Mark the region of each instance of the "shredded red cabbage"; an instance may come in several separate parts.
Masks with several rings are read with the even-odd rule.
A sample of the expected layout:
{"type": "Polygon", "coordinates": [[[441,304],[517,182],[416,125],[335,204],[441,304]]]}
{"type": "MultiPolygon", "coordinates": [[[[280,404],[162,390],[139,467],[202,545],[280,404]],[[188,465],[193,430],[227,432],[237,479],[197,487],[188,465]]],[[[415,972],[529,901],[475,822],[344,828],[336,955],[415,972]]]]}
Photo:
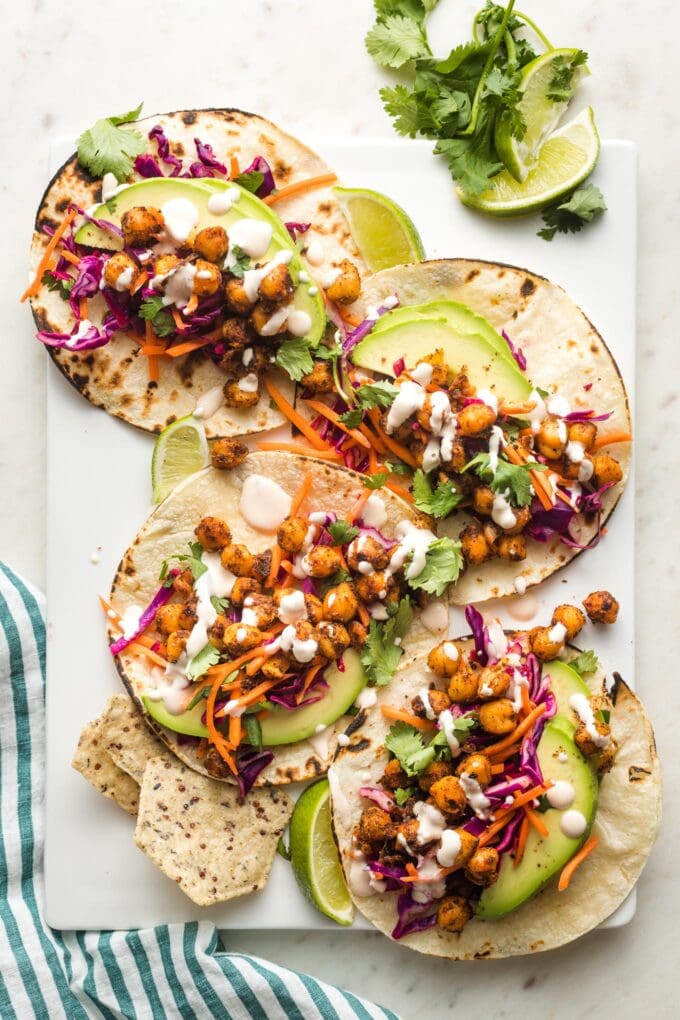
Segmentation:
{"type": "Polygon", "coordinates": [[[379,806],[380,808],[389,813],[394,808],[395,803],[392,797],[384,790],[375,786],[361,786],[358,792],[360,797],[370,800],[379,806]]]}
{"type": "Polygon", "coordinates": [[[161,177],[165,176],[155,157],[150,154],[140,154],[135,158],[134,165],[134,170],[142,177],[146,179],[161,177]]]}
{"type": "Polygon", "coordinates": [[[322,672],[318,674],[308,689],[302,701],[298,702],[297,697],[304,685],[306,675],[302,672],[290,678],[285,684],[280,685],[268,693],[268,700],[287,710],[294,710],[318,702],[324,698],[329,688],[325,680],[322,672]]]}
{"type": "Polygon", "coordinates": [[[412,899],[412,895],[409,890],[398,897],[397,904],[398,921],[392,932],[392,937],[397,940],[414,933],[426,930],[436,925],[437,921],[436,912],[432,912],[432,904],[418,904],[412,899]]]}
{"type": "Polygon", "coordinates": [[[520,828],[524,819],[524,814],[521,810],[510,822],[503,831],[501,838],[495,847],[498,853],[502,854],[514,849],[517,843],[520,828]]]}
{"type": "Polygon", "coordinates": [[[242,172],[244,175],[254,172],[258,172],[263,174],[263,182],[255,192],[256,196],[262,199],[271,194],[276,188],[273,172],[265,158],[261,156],[256,156],[250,165],[242,172]]]}
{"type": "Polygon", "coordinates": [[[173,167],[170,177],[176,177],[181,173],[183,165],[181,160],[171,152],[169,143],[161,125],[155,125],[148,134],[149,139],[156,142],[158,154],[164,164],[173,167]]]}
{"type": "Polygon", "coordinates": [[[92,254],[82,257],[78,265],[75,281],[69,295],[69,303],[76,319],[80,321],[80,313],[79,302],[81,298],[88,298],[93,296],[99,291],[105,260],[102,256],[92,254]]]}
{"type": "Polygon", "coordinates": [[[482,615],[473,605],[470,604],[465,607],[465,618],[472,631],[474,640],[476,660],[483,666],[487,665],[489,659],[488,650],[488,633],[482,615]]]}
{"type": "Polygon", "coordinates": [[[402,879],[408,875],[404,868],[393,866],[388,866],[379,861],[369,861],[368,866],[372,873],[380,878],[386,885],[386,891],[397,891],[403,889],[402,879]]]}
{"type": "Polygon", "coordinates": [[[270,764],[274,757],[274,753],[269,750],[259,751],[253,748],[245,750],[238,749],[236,759],[237,773],[236,778],[241,796],[245,797],[262,771],[270,764]]]}
{"type": "MultiPolygon", "coordinates": [[[[346,358],[354,348],[371,330],[377,320],[376,318],[366,318],[343,340],[342,345],[343,354],[346,358]]],[[[388,306],[383,304],[377,308],[377,319],[397,306],[397,304],[392,303],[388,306]]],[[[392,296],[396,299],[396,295],[392,296]]]]}
{"type": "Polygon", "coordinates": [[[45,331],[38,331],[37,340],[49,347],[60,348],[67,348],[72,351],[78,352],[96,349],[105,345],[110,341],[111,337],[119,328],[113,316],[106,314],[100,329],[93,324],[79,336],[76,341],[75,338],[79,331],[79,324],[70,334],[45,331]]]}
{"type": "Polygon", "coordinates": [[[83,216],[87,221],[91,223],[99,229],[103,231],[111,233],[122,239],[123,235],[121,228],[109,221],[104,219],[94,217],[75,203],[71,203],[71,207],[76,209],[79,215],[83,216]]]}
{"type": "Polygon", "coordinates": [[[399,377],[405,370],[405,359],[402,357],[393,363],[393,370],[395,377],[399,377]]]}
{"type": "Polygon", "coordinates": [[[587,422],[604,421],[612,417],[613,411],[607,412],[600,415],[596,415],[593,409],[579,411],[572,412],[564,416],[564,421],[569,423],[582,422],[587,422]]]}
{"type": "Polygon", "coordinates": [[[474,836],[479,836],[486,830],[487,824],[477,817],[473,817],[463,824],[462,828],[474,836]]]}
{"type": "Polygon", "coordinates": [[[527,363],[526,358],[521,348],[515,347],[515,346],[508,335],[505,330],[501,330],[501,335],[507,344],[514,359],[521,370],[525,371],[527,367],[527,363]]]}
{"type": "MultiPolygon", "coordinates": [[[[164,584],[158,590],[141,614],[136,628],[133,634],[129,636],[122,635],[111,644],[109,649],[112,655],[118,654],[137,638],[154,620],[157,610],[169,600],[173,593],[172,587],[164,584]]],[[[168,577],[175,577],[179,572],[176,568],[168,572],[168,577]]]]}
{"type": "Polygon", "coordinates": [[[311,223],[305,223],[290,221],[284,223],[284,224],[294,242],[297,240],[298,235],[306,233],[310,229],[311,223]]]}
{"type": "Polygon", "coordinates": [[[215,155],[212,146],[208,143],[201,142],[199,138],[194,138],[194,142],[198,158],[205,167],[216,170],[220,173],[225,174],[227,173],[226,165],[220,162],[215,155]]]}

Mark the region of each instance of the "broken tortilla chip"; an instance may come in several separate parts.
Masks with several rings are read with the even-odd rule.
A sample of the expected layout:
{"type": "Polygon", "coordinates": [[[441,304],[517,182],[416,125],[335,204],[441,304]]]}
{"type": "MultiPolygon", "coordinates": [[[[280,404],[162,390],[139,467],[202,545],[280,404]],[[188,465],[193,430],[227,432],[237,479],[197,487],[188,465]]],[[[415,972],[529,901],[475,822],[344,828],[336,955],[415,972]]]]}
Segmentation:
{"type": "Polygon", "coordinates": [[[105,729],[102,716],[85,725],[81,733],[76,752],[72,761],[72,767],[76,770],[102,794],[115,802],[132,816],[136,816],[139,802],[139,786],[133,778],[115,764],[106,748],[105,729]]]}
{"type": "Polygon", "coordinates": [[[112,695],[102,716],[106,748],[114,763],[141,785],[148,760],[164,755],[164,748],[148,728],[143,717],[129,697],[123,694],[112,695]]]}

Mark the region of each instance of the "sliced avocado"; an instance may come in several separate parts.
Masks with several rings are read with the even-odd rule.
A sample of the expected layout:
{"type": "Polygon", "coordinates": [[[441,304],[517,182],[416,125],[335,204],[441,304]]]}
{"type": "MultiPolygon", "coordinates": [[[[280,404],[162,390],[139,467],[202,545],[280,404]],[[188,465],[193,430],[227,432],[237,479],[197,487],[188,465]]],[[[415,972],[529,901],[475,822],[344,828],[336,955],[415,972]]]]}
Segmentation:
{"type": "Polygon", "coordinates": [[[559,829],[563,811],[551,808],[539,816],[549,829],[549,835],[544,838],[534,828],[530,829],[521,863],[515,868],[513,859],[508,853],[503,856],[498,881],[483,891],[477,906],[477,916],[488,919],[499,918],[514,910],[535,894],[565,866],[586,839],[595,816],[598,794],[598,785],[594,770],[575,745],[561,717],[557,716],[544,728],[538,747],[538,758],[544,779],[563,780],[572,784],[575,794],[570,810],[580,811],[585,817],[587,825],[584,834],[576,839],[569,838],[559,829]],[[560,755],[566,756],[566,761],[560,761],[560,755]]]}
{"type": "MultiPolygon", "coordinates": [[[[328,726],[344,715],[366,683],[366,677],[358,654],[351,649],[343,654],[344,673],[334,666],[326,670],[325,678],[330,688],[319,701],[299,709],[288,710],[274,705],[269,713],[261,720],[262,740],[265,747],[298,742],[314,735],[318,726],[328,726]]],[[[208,729],[201,721],[205,708],[205,700],[201,699],[193,709],[175,715],[168,711],[163,700],[155,700],[143,695],[144,706],[154,720],[165,727],[176,732],[197,737],[208,737],[208,729]]]]}
{"type": "Polygon", "coordinates": [[[391,376],[395,376],[393,364],[401,358],[405,360],[407,370],[414,367],[419,361],[442,348],[446,364],[457,371],[464,368],[471,383],[478,389],[490,389],[500,398],[510,402],[522,402],[528,398],[532,390],[531,384],[514,363],[503,356],[481,335],[460,333],[443,319],[406,320],[391,327],[370,333],[353,351],[352,360],[357,366],[391,376]]]}
{"type": "MultiPolygon", "coordinates": [[[[292,279],[297,282],[302,269],[307,273],[306,282],[297,284],[293,300],[294,307],[308,313],[313,323],[306,338],[313,344],[317,344],[326,329],[326,317],[323,299],[317,287],[316,293],[309,294],[311,279],[293,240],[278,216],[256,196],[237,185],[226,182],[219,182],[225,188],[238,188],[240,197],[225,214],[215,214],[208,209],[208,201],[217,189],[216,180],[211,187],[193,180],[170,178],[153,178],[131,185],[94,210],[93,217],[120,225],[123,212],[139,206],[148,206],[162,209],[163,204],[174,198],[186,198],[194,204],[198,212],[196,231],[212,226],[223,226],[228,232],[230,224],[245,218],[266,221],[272,228],[272,238],[268,249],[260,261],[265,262],[271,260],[277,252],[283,249],[293,252],[289,267],[292,279]]],[[[77,243],[112,250],[122,250],[122,240],[114,234],[105,231],[88,222],[77,231],[75,238],[77,243]]]]}
{"type": "Polygon", "coordinates": [[[591,692],[579,674],[565,662],[558,660],[554,660],[543,665],[543,676],[550,675],[550,688],[556,699],[557,705],[557,713],[556,720],[569,728],[572,734],[576,727],[577,723],[575,714],[569,703],[570,697],[574,694],[583,694],[590,698],[591,692]]]}
{"type": "Polygon", "coordinates": [[[456,331],[466,335],[473,334],[481,336],[502,356],[516,367],[516,363],[506,342],[487,320],[463,303],[451,301],[433,301],[421,305],[399,307],[380,317],[376,322],[372,332],[376,333],[404,322],[427,319],[443,320],[456,331]]]}

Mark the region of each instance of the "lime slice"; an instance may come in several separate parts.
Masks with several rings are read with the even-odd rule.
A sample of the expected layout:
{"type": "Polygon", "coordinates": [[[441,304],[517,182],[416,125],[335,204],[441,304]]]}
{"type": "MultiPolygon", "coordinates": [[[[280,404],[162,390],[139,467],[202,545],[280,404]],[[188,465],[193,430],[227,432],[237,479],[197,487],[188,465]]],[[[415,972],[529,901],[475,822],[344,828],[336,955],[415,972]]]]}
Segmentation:
{"type": "Polygon", "coordinates": [[[161,432],[154,446],[151,469],[153,498],[156,503],[161,502],[184,479],[207,466],[209,462],[209,450],[203,425],[190,415],[173,422],[161,432]]]}
{"type": "Polygon", "coordinates": [[[402,208],[386,196],[368,189],[352,189],[337,187],[333,189],[340,202],[349,221],[353,237],[370,271],[375,272],[398,265],[422,261],[426,257],[421,239],[413,222],[402,208]]]}
{"type": "MultiPolygon", "coordinates": [[[[547,95],[554,75],[561,65],[568,66],[579,51],[565,48],[552,50],[529,62],[522,71],[518,88],[523,94],[517,108],[526,125],[526,132],[521,141],[512,135],[510,129],[510,117],[505,113],[498,118],[495,133],[495,145],[500,156],[509,172],[517,181],[522,182],[536,165],[541,147],[557,126],[569,102],[554,102],[547,95]]],[[[574,69],[571,85],[572,95],[582,75],[589,73],[584,64],[574,69]]]]}
{"type": "Polygon", "coordinates": [[[354,908],[348,892],[332,830],[328,779],[322,779],[306,789],[297,802],[290,822],[290,849],[292,866],[298,883],[306,898],[324,914],[340,925],[351,925],[354,915],[354,908]]]}
{"type": "Polygon", "coordinates": [[[588,108],[548,138],[540,150],[537,164],[521,184],[506,169],[494,178],[495,187],[477,195],[465,194],[458,189],[459,196],[464,204],[495,216],[512,216],[535,211],[568,193],[586,179],[595,166],[599,154],[600,142],[594,120],[592,108],[588,108]]]}

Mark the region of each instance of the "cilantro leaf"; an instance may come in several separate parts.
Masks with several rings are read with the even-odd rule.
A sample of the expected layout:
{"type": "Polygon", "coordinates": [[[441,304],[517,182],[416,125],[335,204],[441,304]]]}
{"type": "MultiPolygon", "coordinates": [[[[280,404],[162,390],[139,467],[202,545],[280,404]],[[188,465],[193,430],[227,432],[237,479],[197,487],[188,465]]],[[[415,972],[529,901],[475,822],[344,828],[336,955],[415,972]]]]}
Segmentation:
{"type": "Polygon", "coordinates": [[[360,530],[358,527],[351,525],[345,520],[338,520],[328,525],[327,530],[331,537],[335,546],[341,546],[349,544],[352,540],[358,536],[360,530]]]}
{"type": "Polygon", "coordinates": [[[487,482],[494,493],[508,493],[510,501],[515,507],[523,507],[529,505],[533,497],[533,493],[530,472],[547,470],[546,466],[539,463],[530,463],[515,465],[500,457],[495,472],[491,470],[489,453],[479,453],[463,467],[463,471],[473,470],[482,481],[487,482]]]}
{"type": "Polygon", "coordinates": [[[256,193],[262,185],[264,181],[264,174],[260,171],[254,170],[246,173],[242,173],[233,178],[235,183],[251,193],[256,193]]]}
{"type": "Polygon", "coordinates": [[[304,337],[297,337],[283,341],[278,349],[275,358],[275,363],[288,374],[293,381],[298,381],[313,370],[313,361],[309,342],[304,337]]]}
{"type": "Polygon", "coordinates": [[[586,650],[573,659],[569,661],[568,665],[577,672],[581,676],[595,672],[599,666],[599,661],[595,652],[591,650],[586,650]]]}
{"type": "Polygon", "coordinates": [[[360,386],[355,392],[356,397],[363,408],[385,408],[391,405],[399,391],[399,386],[386,380],[360,386]]]}
{"type": "Polygon", "coordinates": [[[217,596],[213,595],[209,598],[213,607],[218,614],[223,614],[229,607],[231,601],[227,598],[220,598],[217,596]]]}
{"type": "Polygon", "coordinates": [[[219,662],[220,654],[217,648],[209,643],[197,653],[193,657],[188,664],[186,672],[188,677],[192,680],[194,680],[206,673],[209,668],[219,662]]]}
{"type": "Polygon", "coordinates": [[[154,297],[145,298],[140,306],[138,314],[142,319],[151,321],[154,332],[158,337],[165,337],[176,333],[176,327],[174,321],[170,312],[163,303],[163,299],[161,295],[154,297]]]}
{"type": "Polygon", "coordinates": [[[50,270],[46,270],[41,279],[41,284],[47,287],[49,291],[58,292],[63,299],[67,300],[70,294],[72,288],[76,279],[62,279],[54,275],[50,270]]]}
{"type": "Polygon", "coordinates": [[[258,750],[262,750],[263,745],[262,734],[262,730],[260,722],[255,714],[244,714],[243,721],[249,743],[258,750]]]}
{"type": "Polygon", "coordinates": [[[362,423],[363,415],[360,408],[355,408],[345,412],[339,416],[339,420],[349,428],[356,428],[362,423]]]}
{"type": "Polygon", "coordinates": [[[398,134],[415,138],[420,131],[421,121],[421,114],[420,105],[416,93],[407,89],[404,85],[397,85],[393,87],[383,87],[379,92],[385,110],[393,119],[393,125],[398,134]]]}
{"type": "Polygon", "coordinates": [[[375,490],[383,487],[389,476],[389,472],[384,471],[365,476],[362,483],[364,487],[371,490],[375,490]]]}
{"type": "Polygon", "coordinates": [[[322,597],[331,589],[346,581],[350,581],[353,575],[341,567],[333,576],[332,578],[321,579],[319,582],[320,592],[322,597]]]}
{"type": "Polygon", "coordinates": [[[578,67],[585,64],[588,58],[587,53],[582,50],[577,50],[573,57],[568,59],[563,56],[556,57],[553,62],[553,74],[548,86],[546,95],[548,99],[554,102],[568,103],[572,97],[574,90],[574,78],[578,67]]]}
{"type": "Polygon", "coordinates": [[[327,346],[321,343],[315,350],[315,358],[322,360],[336,361],[342,354],[342,348],[339,343],[335,343],[331,346],[327,346]]]}
{"type": "Polygon", "coordinates": [[[394,797],[398,806],[402,806],[412,797],[414,792],[412,789],[399,787],[395,790],[394,797]]]}
{"type": "Polygon", "coordinates": [[[438,597],[442,595],[448,586],[457,580],[463,565],[463,560],[460,542],[446,537],[435,540],[427,550],[424,569],[414,578],[409,579],[408,583],[412,588],[421,589],[438,597]]]}
{"type": "Polygon", "coordinates": [[[395,613],[385,622],[371,620],[368,636],[361,652],[361,661],[366,673],[369,685],[384,686],[391,680],[403,653],[401,641],[410,628],[413,616],[410,600],[407,596],[401,600],[395,613]],[[394,643],[398,638],[400,643],[394,643]]]}
{"type": "Polygon", "coordinates": [[[201,558],[203,550],[201,545],[197,542],[189,543],[190,554],[178,554],[163,561],[161,571],[159,575],[159,580],[164,580],[167,574],[168,566],[169,562],[176,560],[176,561],[185,563],[190,570],[195,581],[207,571],[207,566],[203,563],[201,558]]]}
{"type": "Polygon", "coordinates": [[[210,693],[210,686],[204,687],[198,690],[187,707],[186,711],[190,711],[192,709],[202,700],[207,699],[210,693]]]}
{"type": "Polygon", "coordinates": [[[391,473],[399,475],[411,475],[411,468],[403,462],[394,462],[387,460],[384,463],[385,468],[389,470],[391,473]]]}
{"type": "Polygon", "coordinates": [[[416,508],[432,516],[439,518],[444,518],[464,499],[463,495],[457,491],[454,482],[441,482],[433,492],[428,476],[419,468],[413,478],[413,492],[416,508]]]}
{"type": "Polygon", "coordinates": [[[228,267],[231,274],[237,278],[242,279],[246,271],[251,268],[252,262],[250,256],[235,244],[231,250],[231,257],[234,261],[228,267]]]}
{"type": "Polygon", "coordinates": [[[376,24],[366,35],[365,44],[370,55],[382,66],[396,69],[415,58],[429,54],[429,46],[422,26],[412,18],[397,14],[380,15],[376,24]]]}
{"type": "Polygon", "coordinates": [[[557,204],[553,204],[545,208],[541,214],[546,226],[537,232],[538,236],[550,242],[557,232],[568,233],[575,233],[580,231],[586,223],[590,222],[607,209],[601,190],[593,184],[577,188],[567,199],[557,204]]]}
{"type": "Polygon", "coordinates": [[[113,173],[118,181],[123,181],[132,174],[134,158],[146,150],[147,143],[139,131],[121,126],[137,120],[143,104],[140,104],[136,109],[120,115],[97,120],[93,126],[82,133],[77,142],[77,153],[79,162],[95,177],[101,177],[107,172],[113,173]]]}
{"type": "Polygon", "coordinates": [[[421,772],[434,760],[435,754],[434,748],[425,746],[421,731],[407,723],[399,721],[392,725],[385,739],[385,746],[398,760],[402,768],[408,776],[416,776],[421,772]]]}

